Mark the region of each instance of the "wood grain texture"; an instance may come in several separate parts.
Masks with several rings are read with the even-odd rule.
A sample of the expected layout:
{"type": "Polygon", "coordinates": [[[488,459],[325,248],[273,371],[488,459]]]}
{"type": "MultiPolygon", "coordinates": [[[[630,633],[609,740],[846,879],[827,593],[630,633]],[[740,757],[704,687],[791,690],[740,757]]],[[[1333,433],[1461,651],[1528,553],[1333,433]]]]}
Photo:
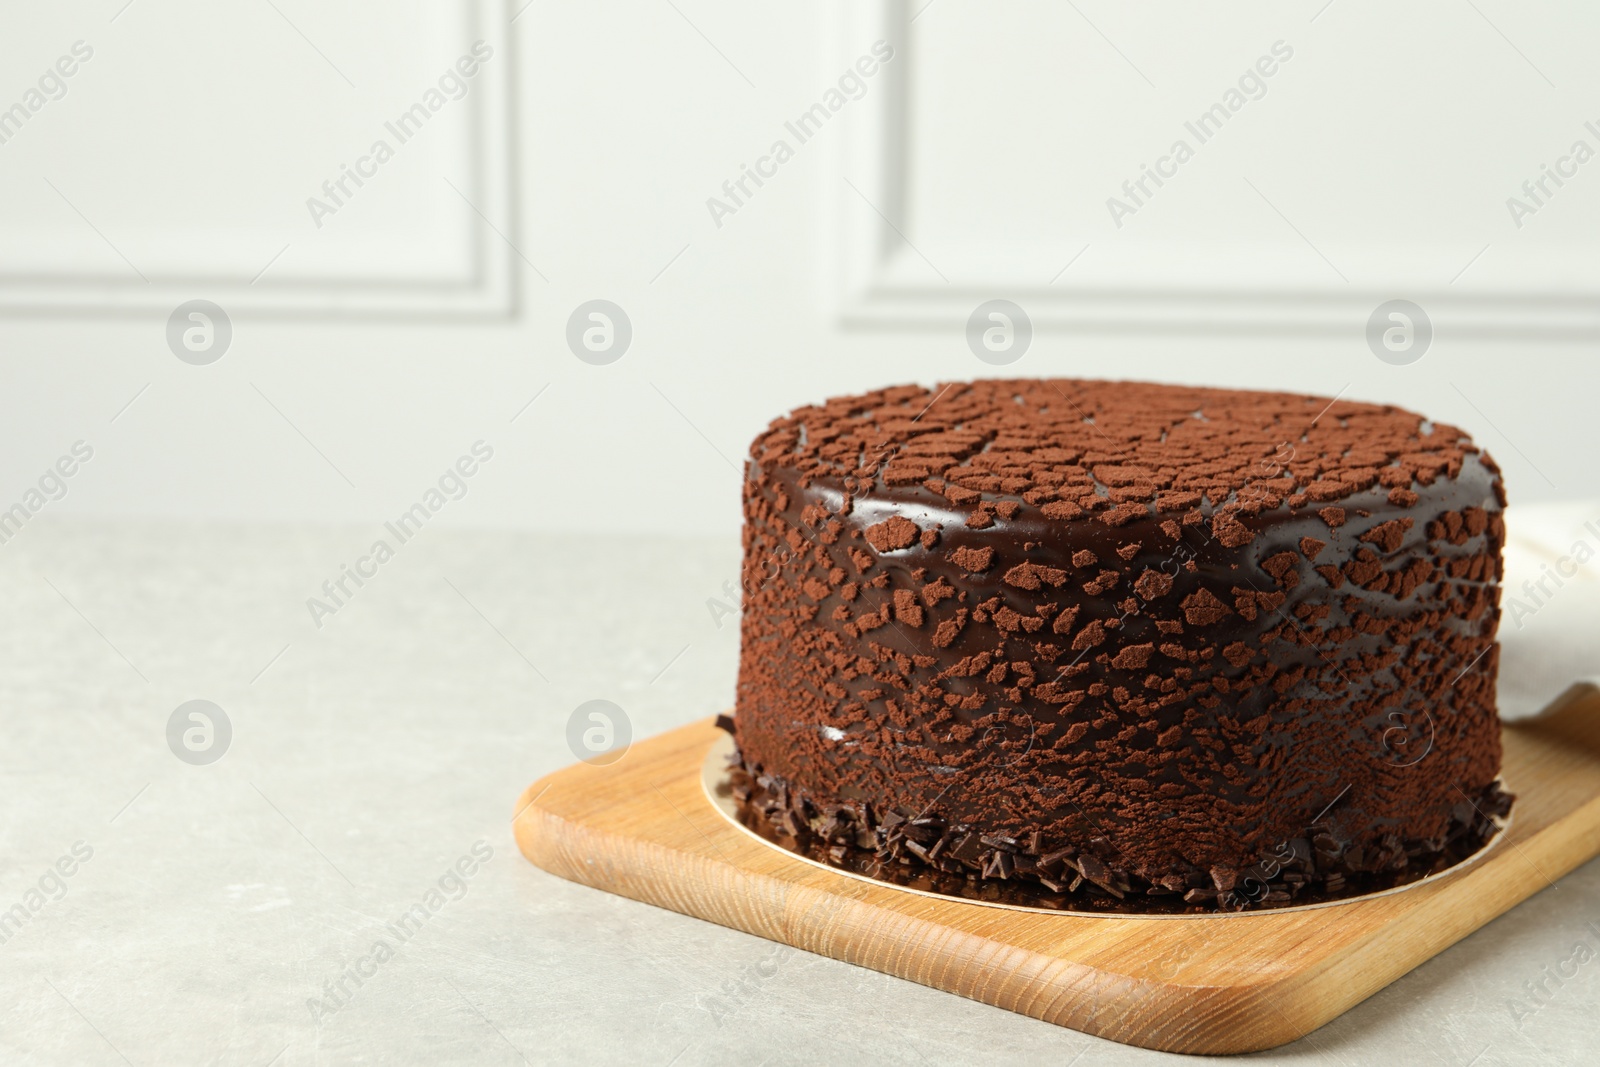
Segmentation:
{"type": "Polygon", "coordinates": [[[1388,896],[1306,911],[1167,919],[1034,914],[918,895],[844,876],[794,859],[733,828],[711,805],[701,786],[701,763],[718,732],[708,719],[638,743],[611,766],[574,765],[534,782],[517,802],[513,832],[527,859],[561,877],[1119,1042],[1172,1052],[1234,1053],[1275,1047],[1314,1030],[1600,852],[1600,701],[1585,699],[1540,722],[1505,729],[1504,779],[1518,798],[1507,837],[1492,852],[1459,873],[1388,896]]]}

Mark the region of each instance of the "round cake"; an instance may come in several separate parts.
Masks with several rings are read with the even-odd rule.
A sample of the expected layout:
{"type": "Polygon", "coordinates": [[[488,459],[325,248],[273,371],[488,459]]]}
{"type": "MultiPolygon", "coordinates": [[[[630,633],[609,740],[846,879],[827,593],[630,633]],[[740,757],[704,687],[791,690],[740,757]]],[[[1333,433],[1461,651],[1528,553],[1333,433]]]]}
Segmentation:
{"type": "Polygon", "coordinates": [[[1047,907],[1161,911],[1286,906],[1386,888],[1441,870],[1482,846],[1511,804],[1499,787],[1500,729],[1495,703],[1504,493],[1497,465],[1462,431],[1395,407],[1288,394],[1087,380],[990,380],[892,388],[804,407],[774,422],[752,443],[744,487],[744,565],[734,787],[747,824],[828,862],[898,882],[982,897],[1022,888],[1047,907]]]}

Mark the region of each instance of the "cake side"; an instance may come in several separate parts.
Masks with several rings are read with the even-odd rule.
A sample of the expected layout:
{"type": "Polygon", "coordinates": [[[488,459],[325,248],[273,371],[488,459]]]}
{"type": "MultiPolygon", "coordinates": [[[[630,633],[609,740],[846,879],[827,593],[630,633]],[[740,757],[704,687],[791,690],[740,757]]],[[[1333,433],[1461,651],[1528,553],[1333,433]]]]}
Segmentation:
{"type": "Polygon", "coordinates": [[[1116,383],[1026,381],[887,390],[796,412],[756,440],[746,485],[745,588],[737,725],[744,762],[806,829],[832,842],[952,872],[1181,894],[1197,903],[1230,902],[1243,880],[1292,897],[1296,885],[1421,864],[1464,834],[1484,833],[1500,758],[1493,698],[1503,496],[1496,467],[1462,432],[1389,407],[1289,396],[1116,383]]]}

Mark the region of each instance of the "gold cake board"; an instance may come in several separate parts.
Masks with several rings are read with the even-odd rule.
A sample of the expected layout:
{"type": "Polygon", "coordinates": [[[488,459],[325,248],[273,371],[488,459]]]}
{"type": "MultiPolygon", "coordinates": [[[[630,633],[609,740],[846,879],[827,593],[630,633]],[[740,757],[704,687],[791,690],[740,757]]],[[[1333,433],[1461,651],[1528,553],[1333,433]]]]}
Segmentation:
{"type": "Polygon", "coordinates": [[[702,787],[702,766],[721,733],[710,718],[637,743],[611,766],[576,764],[534,782],[517,802],[513,826],[518,846],[531,862],[561,877],[1115,1041],[1177,1053],[1236,1053],[1276,1047],[1313,1031],[1600,852],[1600,697],[1568,703],[1554,714],[1504,729],[1503,777],[1518,797],[1510,826],[1482,858],[1402,891],[1315,908],[1183,917],[1092,916],[1012,910],[908,891],[830,870],[767,845],[727,820],[702,787]]]}

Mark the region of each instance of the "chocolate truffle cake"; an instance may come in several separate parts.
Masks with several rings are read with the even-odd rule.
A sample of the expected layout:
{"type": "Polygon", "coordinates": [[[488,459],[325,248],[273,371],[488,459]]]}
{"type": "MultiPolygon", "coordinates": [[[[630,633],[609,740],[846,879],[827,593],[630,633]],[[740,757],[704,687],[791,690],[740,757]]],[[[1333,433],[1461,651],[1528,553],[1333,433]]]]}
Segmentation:
{"type": "Polygon", "coordinates": [[[1464,432],[1394,407],[1296,395],[1101,381],[996,380],[888,389],[802,408],[776,421],[752,443],[744,491],[744,590],[733,787],[748,825],[825,861],[902,883],[983,897],[1021,885],[1048,907],[1163,911],[1283,906],[1390,887],[1445,867],[1482,846],[1511,802],[1499,789],[1500,741],[1495,696],[1504,494],[1497,465],[1464,432]]]}

